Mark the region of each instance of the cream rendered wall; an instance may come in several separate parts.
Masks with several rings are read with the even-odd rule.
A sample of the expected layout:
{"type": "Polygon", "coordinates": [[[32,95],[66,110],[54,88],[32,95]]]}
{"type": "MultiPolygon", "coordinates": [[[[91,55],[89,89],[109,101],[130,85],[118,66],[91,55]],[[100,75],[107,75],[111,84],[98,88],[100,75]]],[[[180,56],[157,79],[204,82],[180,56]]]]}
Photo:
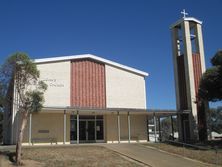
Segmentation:
{"type": "Polygon", "coordinates": [[[64,62],[56,62],[41,64],[37,64],[37,68],[39,69],[40,73],[40,80],[43,80],[48,86],[48,87],[44,95],[45,99],[44,107],[45,106],[59,106],[63,107],[66,106],[70,106],[70,75],[71,77],[70,70],[70,61],[66,61],[64,62]]]}
{"type": "MultiPolygon", "coordinates": [[[[131,130],[131,141],[147,141],[147,124],[146,115],[132,115],[130,116],[131,130]]],[[[105,128],[106,126],[105,133],[105,137],[106,142],[110,143],[114,143],[118,142],[118,133],[117,118],[117,114],[114,114],[110,115],[106,115],[105,118],[105,124],[106,122],[105,128]]],[[[128,128],[127,115],[125,114],[120,114],[120,139],[123,143],[123,141],[128,141],[128,128]]]]}
{"type": "Polygon", "coordinates": [[[107,108],[136,108],[145,109],[146,107],[146,98],[145,81],[144,77],[124,70],[108,65],[105,66],[106,74],[106,100],[107,108]]]}
{"type": "Polygon", "coordinates": [[[128,132],[128,119],[127,114],[123,114],[125,115],[120,115],[120,136],[121,140],[126,140],[127,142],[128,138],[128,135],[129,137],[128,132]]]}
{"type": "Polygon", "coordinates": [[[131,115],[131,139],[134,140],[147,140],[148,136],[147,138],[147,120],[146,115],[131,115]]]}
{"type": "MultiPolygon", "coordinates": [[[[56,138],[57,140],[57,142],[63,143],[64,138],[64,114],[62,113],[34,113],[36,114],[32,114],[32,138],[56,138]],[[39,133],[39,130],[47,130],[50,132],[48,133],[39,133]]],[[[70,114],[66,114],[66,142],[70,142],[70,114]]],[[[23,143],[28,143],[29,134],[29,122],[28,122],[25,130],[24,135],[23,143]]]]}
{"type": "Polygon", "coordinates": [[[111,115],[105,115],[105,140],[108,141],[113,142],[118,141],[118,132],[117,119],[117,115],[115,114],[111,115]]]}

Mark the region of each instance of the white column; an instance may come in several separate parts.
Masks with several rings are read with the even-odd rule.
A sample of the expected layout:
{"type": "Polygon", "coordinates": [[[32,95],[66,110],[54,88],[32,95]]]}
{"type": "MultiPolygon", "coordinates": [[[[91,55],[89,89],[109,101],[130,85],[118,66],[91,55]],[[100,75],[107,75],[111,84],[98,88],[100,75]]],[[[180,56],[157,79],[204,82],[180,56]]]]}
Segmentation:
{"type": "Polygon", "coordinates": [[[131,131],[130,122],[131,124],[130,119],[130,115],[128,111],[128,141],[130,144],[131,140],[131,131]]]}
{"type": "Polygon", "coordinates": [[[77,144],[79,144],[79,111],[77,111],[77,144]]]}
{"type": "Polygon", "coordinates": [[[119,111],[117,115],[117,119],[118,131],[118,143],[120,143],[120,133],[121,135],[120,130],[120,118],[119,111]]]}
{"type": "Polygon", "coordinates": [[[180,100],[179,89],[178,73],[177,57],[179,56],[179,53],[180,55],[178,48],[178,38],[179,40],[178,33],[178,29],[174,27],[173,29],[172,27],[171,33],[172,39],[173,55],[174,72],[175,88],[176,98],[176,102],[177,110],[181,109],[180,108],[180,102],[179,98],[180,100]]]}
{"type": "Polygon", "coordinates": [[[204,73],[206,69],[205,64],[204,48],[203,42],[202,29],[200,24],[196,24],[195,31],[196,29],[196,34],[197,40],[196,38],[197,44],[196,43],[197,49],[200,55],[201,65],[201,69],[203,74],[204,73]]]}
{"type": "Polygon", "coordinates": [[[197,119],[196,115],[197,117],[196,105],[194,102],[196,99],[194,83],[193,63],[192,56],[192,49],[190,37],[190,28],[189,23],[188,21],[184,21],[182,25],[183,34],[184,40],[183,38],[184,44],[184,51],[185,55],[184,59],[185,73],[186,80],[187,96],[187,101],[189,109],[192,109],[192,112],[195,120],[197,119]]]}
{"type": "Polygon", "coordinates": [[[31,145],[32,131],[32,113],[30,113],[29,118],[29,145],[31,145]]]}
{"type": "Polygon", "coordinates": [[[156,141],[156,118],[155,113],[153,113],[154,125],[154,131],[155,143],[156,141]]]}
{"type": "Polygon", "coordinates": [[[64,110],[64,139],[63,144],[67,143],[66,142],[66,110],[64,110]]]}

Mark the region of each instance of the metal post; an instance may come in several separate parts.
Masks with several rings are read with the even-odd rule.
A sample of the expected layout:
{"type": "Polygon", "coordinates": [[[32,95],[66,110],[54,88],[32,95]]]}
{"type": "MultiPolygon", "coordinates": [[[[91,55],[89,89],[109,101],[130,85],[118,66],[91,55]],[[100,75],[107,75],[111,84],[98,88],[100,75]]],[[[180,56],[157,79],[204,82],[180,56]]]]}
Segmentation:
{"type": "Polygon", "coordinates": [[[63,141],[64,139],[63,144],[67,143],[66,142],[66,110],[64,110],[64,126],[63,124],[64,128],[64,138],[63,141]]]}
{"type": "Polygon", "coordinates": [[[155,112],[153,113],[154,125],[154,131],[155,143],[156,141],[156,119],[155,112]]]}
{"type": "Polygon", "coordinates": [[[171,114],[171,123],[172,135],[174,141],[174,129],[173,120],[173,116],[171,114]]]}
{"type": "Polygon", "coordinates": [[[77,144],[79,144],[79,111],[77,111],[77,144]]]}
{"type": "Polygon", "coordinates": [[[161,126],[160,116],[158,120],[159,130],[159,141],[162,141],[161,126]]]}
{"type": "Polygon", "coordinates": [[[183,112],[178,111],[180,112],[177,112],[177,121],[178,133],[178,137],[179,141],[184,141],[184,137],[183,130],[182,125],[183,127],[182,123],[183,125],[181,114],[183,112]]]}
{"type": "Polygon", "coordinates": [[[146,124],[147,130],[147,141],[150,141],[149,136],[149,117],[147,115],[147,126],[146,124]]]}
{"type": "Polygon", "coordinates": [[[96,121],[96,116],[95,114],[95,142],[97,139],[97,129],[96,128],[97,128],[96,124],[97,120],[96,121]]]}
{"type": "Polygon", "coordinates": [[[31,140],[32,136],[32,113],[30,113],[29,118],[29,145],[30,145],[32,141],[31,142],[32,138],[31,140]]]}
{"type": "Polygon", "coordinates": [[[128,141],[130,144],[131,140],[131,131],[130,122],[131,124],[130,120],[130,116],[129,111],[127,117],[128,115],[128,141]]]}
{"type": "Polygon", "coordinates": [[[120,116],[118,111],[117,115],[117,119],[118,131],[118,143],[120,143],[120,116]]]}

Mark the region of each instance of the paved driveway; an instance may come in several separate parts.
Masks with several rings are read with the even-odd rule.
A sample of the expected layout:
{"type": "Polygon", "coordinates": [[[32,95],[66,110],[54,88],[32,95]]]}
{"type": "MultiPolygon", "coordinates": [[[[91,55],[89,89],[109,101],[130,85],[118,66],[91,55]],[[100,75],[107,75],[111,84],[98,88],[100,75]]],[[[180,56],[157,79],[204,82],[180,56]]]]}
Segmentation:
{"type": "Polygon", "coordinates": [[[114,151],[131,158],[134,159],[135,159],[149,166],[156,167],[203,167],[210,166],[205,164],[195,161],[181,157],[162,152],[145,146],[138,144],[106,144],[102,146],[104,146],[114,151]]]}

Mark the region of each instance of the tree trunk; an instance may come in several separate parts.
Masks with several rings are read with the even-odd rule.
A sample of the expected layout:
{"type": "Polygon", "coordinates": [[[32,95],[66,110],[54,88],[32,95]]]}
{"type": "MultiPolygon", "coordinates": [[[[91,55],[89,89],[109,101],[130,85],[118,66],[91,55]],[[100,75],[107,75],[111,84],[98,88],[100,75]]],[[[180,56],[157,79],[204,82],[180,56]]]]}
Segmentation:
{"type": "Polygon", "coordinates": [[[21,112],[22,117],[20,118],[22,118],[21,123],[21,127],[20,125],[18,140],[16,146],[16,163],[17,165],[21,165],[21,157],[22,153],[21,151],[22,147],[23,135],[26,124],[27,124],[28,112],[21,112]]]}
{"type": "Polygon", "coordinates": [[[198,123],[199,139],[202,143],[203,142],[207,141],[207,136],[208,138],[207,131],[206,115],[206,110],[205,103],[204,101],[200,101],[198,105],[198,123]]]}

